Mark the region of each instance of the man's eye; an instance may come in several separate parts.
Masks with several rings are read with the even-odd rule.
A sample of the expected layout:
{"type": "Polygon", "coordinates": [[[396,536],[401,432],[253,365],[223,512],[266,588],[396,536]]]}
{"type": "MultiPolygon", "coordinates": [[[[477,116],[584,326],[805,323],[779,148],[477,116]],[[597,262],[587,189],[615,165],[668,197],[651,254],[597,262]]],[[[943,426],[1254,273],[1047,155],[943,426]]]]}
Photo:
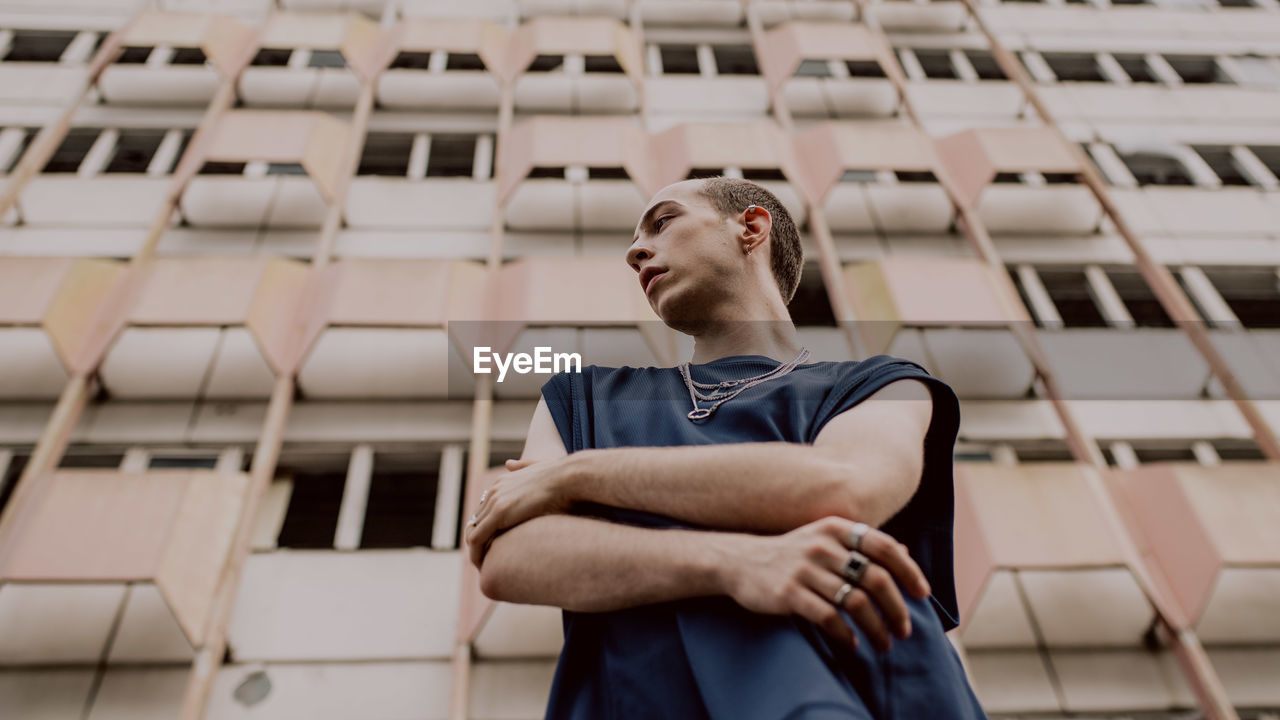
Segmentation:
{"type": "Polygon", "coordinates": [[[661,230],[665,222],[671,219],[671,216],[664,216],[656,220],[654,224],[655,230],[661,230]]]}

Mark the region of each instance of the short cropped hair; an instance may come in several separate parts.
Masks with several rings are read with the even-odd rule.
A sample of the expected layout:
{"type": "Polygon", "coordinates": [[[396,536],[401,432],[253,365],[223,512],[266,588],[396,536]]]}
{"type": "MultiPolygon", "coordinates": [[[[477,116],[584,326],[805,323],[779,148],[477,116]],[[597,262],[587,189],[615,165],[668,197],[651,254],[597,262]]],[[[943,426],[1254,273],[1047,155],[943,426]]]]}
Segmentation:
{"type": "Polygon", "coordinates": [[[791,215],[774,194],[749,180],[718,176],[705,178],[699,190],[710,202],[713,207],[724,219],[739,214],[752,204],[768,209],[772,219],[772,227],[770,235],[771,249],[771,270],[785,304],[789,304],[796,292],[801,277],[803,254],[798,230],[791,215]]]}

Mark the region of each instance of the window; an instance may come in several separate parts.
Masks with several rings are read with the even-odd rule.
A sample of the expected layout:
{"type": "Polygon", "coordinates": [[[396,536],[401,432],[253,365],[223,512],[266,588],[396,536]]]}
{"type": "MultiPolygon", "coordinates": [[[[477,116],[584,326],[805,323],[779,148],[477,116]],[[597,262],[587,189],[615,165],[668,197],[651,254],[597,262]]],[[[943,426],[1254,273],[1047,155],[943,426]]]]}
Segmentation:
{"type": "Polygon", "coordinates": [[[584,71],[596,73],[623,73],[623,69],[614,55],[586,55],[584,58],[584,71]]]}
{"type": "Polygon", "coordinates": [[[742,168],[742,173],[743,179],[757,182],[762,181],[784,181],[788,180],[780,168],[742,168]]]}
{"type": "Polygon", "coordinates": [[[936,183],[938,178],[930,171],[894,171],[895,178],[900,182],[919,182],[936,183]]]}
{"type": "Polygon", "coordinates": [[[1011,446],[1020,463],[1053,462],[1072,461],[1074,458],[1065,440],[1051,439],[1040,439],[1038,440],[1011,442],[1011,446]]]}
{"type": "Polygon", "coordinates": [[[405,177],[408,172],[410,155],[414,140],[414,135],[409,133],[368,133],[356,175],[372,175],[405,177]]]}
{"type": "Polygon", "coordinates": [[[873,183],[877,181],[876,173],[874,171],[862,170],[845,170],[842,174],[839,182],[846,183],[873,183]]]}
{"type": "Polygon", "coordinates": [[[539,54],[533,59],[525,71],[528,72],[549,72],[561,70],[563,66],[564,59],[562,55],[539,54]]]}
{"type": "Polygon", "coordinates": [[[805,59],[800,62],[795,72],[795,76],[800,77],[830,77],[831,73],[829,65],[826,60],[814,59],[805,59]]]}
{"type": "Polygon", "coordinates": [[[724,168],[704,168],[692,168],[687,175],[685,179],[697,179],[722,176],[724,168]]]}
{"type": "Polygon", "coordinates": [[[958,76],[950,59],[948,51],[944,50],[932,50],[920,49],[914,51],[917,58],[926,76],[931,79],[957,79],[958,76]]]}
{"type": "Polygon", "coordinates": [[[95,451],[91,448],[69,448],[59,462],[58,468],[82,468],[105,469],[116,469],[120,467],[124,458],[123,453],[114,453],[95,451]]]}
{"type": "Polygon", "coordinates": [[[101,128],[71,128],[63,141],[43,169],[44,173],[75,173],[101,132],[101,128]]]}
{"type": "Polygon", "coordinates": [[[303,176],[307,175],[306,169],[299,163],[268,163],[266,175],[294,175],[303,176]]]}
{"type": "Polygon", "coordinates": [[[7,468],[0,471],[0,513],[4,510],[27,463],[30,456],[15,454],[11,458],[7,468]]]}
{"type": "Polygon", "coordinates": [[[346,480],[346,470],[326,472],[293,472],[293,489],[277,543],[278,547],[293,548],[333,549],[339,513],[346,480]]]}
{"type": "Polygon", "coordinates": [[[1196,457],[1190,446],[1134,446],[1134,452],[1140,463],[1175,462],[1196,462],[1196,457]]]}
{"type": "Polygon", "coordinates": [[[254,66],[276,66],[280,67],[287,66],[289,59],[292,54],[292,50],[285,48],[262,48],[255,55],[250,64],[254,66]]]}
{"type": "Polygon", "coordinates": [[[1173,323],[1140,273],[1135,270],[1118,269],[1106,271],[1108,278],[1134,321],[1136,327],[1175,327],[1173,323]]]}
{"type": "Polygon", "coordinates": [[[699,66],[696,48],[694,45],[660,45],[659,50],[664,75],[681,74],[700,74],[699,66]]]}
{"type": "Polygon", "coordinates": [[[18,147],[14,151],[11,157],[6,161],[0,157],[0,172],[6,173],[11,171],[18,163],[40,128],[23,128],[23,134],[18,147]]]}
{"type": "Polygon", "coordinates": [[[390,69],[401,69],[424,70],[428,69],[431,55],[429,52],[399,52],[389,66],[390,69]]]}
{"type": "Polygon", "coordinates": [[[1280,328],[1280,278],[1277,274],[1277,268],[1231,268],[1205,269],[1205,274],[1245,328],[1280,328]]]}
{"type": "Polygon", "coordinates": [[[1106,81],[1098,66],[1096,56],[1090,53],[1041,53],[1042,57],[1053,71],[1059,81],[1082,82],[1102,82],[1106,81]]]}
{"type": "Polygon", "coordinates": [[[9,49],[3,60],[10,62],[57,62],[77,33],[72,31],[14,30],[9,49]]]}
{"type": "Polygon", "coordinates": [[[321,68],[344,68],[348,66],[340,50],[313,50],[310,55],[308,62],[308,67],[321,68]]]}
{"type": "Polygon", "coordinates": [[[788,307],[792,321],[797,326],[820,326],[833,327],[837,325],[820,267],[817,263],[806,263],[803,269],[798,287],[788,307]]]}
{"type": "Polygon", "coordinates": [[[374,472],[371,479],[364,523],[360,543],[362,549],[382,548],[431,547],[438,475],[434,472],[380,473],[374,472]]]}
{"type": "Polygon", "coordinates": [[[1183,55],[1164,55],[1165,59],[1173,68],[1185,83],[1203,84],[1208,83],[1232,83],[1231,79],[1222,71],[1213,57],[1209,56],[1183,55]]]}
{"type": "Polygon", "coordinates": [[[1171,155],[1151,152],[1134,152],[1132,153],[1118,153],[1121,159],[1131,172],[1139,185],[1193,185],[1189,174],[1181,163],[1171,155]]]}
{"type": "Polygon", "coordinates": [[[593,166],[588,168],[588,176],[589,180],[630,180],[629,174],[624,167],[599,167],[593,166]]]}
{"type": "Polygon", "coordinates": [[[1220,438],[1210,441],[1221,460],[1226,461],[1261,461],[1267,459],[1252,439],[1238,438],[1220,438]]]}
{"type": "Polygon", "coordinates": [[[1194,151],[1201,156],[1225,185],[1245,186],[1250,184],[1249,179],[1241,172],[1228,146],[1193,146],[1194,151]]]}
{"type": "Polygon", "coordinates": [[[449,52],[446,57],[446,62],[445,69],[449,71],[463,70],[470,71],[483,71],[487,69],[481,57],[477,54],[471,53],[459,53],[449,52]]]}
{"type": "Polygon", "coordinates": [[[994,56],[991,52],[980,50],[965,50],[965,55],[981,80],[1005,80],[1006,76],[999,66],[994,56]]]}
{"type": "Polygon", "coordinates": [[[1249,146],[1250,151],[1275,175],[1280,176],[1280,146],[1249,146]]]}
{"type": "Polygon", "coordinates": [[[474,170],[477,136],[470,135],[432,134],[426,174],[429,177],[471,177],[474,170]]]}
{"type": "Polygon", "coordinates": [[[177,468],[200,469],[213,469],[217,467],[218,457],[211,455],[154,455],[149,459],[148,468],[153,469],[177,468]]]}
{"type": "Polygon", "coordinates": [[[1062,319],[1064,327],[1107,327],[1107,323],[1093,300],[1084,272],[1080,269],[1055,268],[1043,269],[1038,268],[1037,271],[1044,287],[1062,319]]]}
{"type": "Polygon", "coordinates": [[[170,60],[171,64],[180,65],[202,65],[206,63],[207,58],[203,50],[197,47],[176,48],[170,60]]]}
{"type": "Polygon", "coordinates": [[[232,162],[210,161],[204,163],[199,170],[197,174],[206,175],[243,175],[247,164],[243,162],[232,162]]]}
{"type": "Polygon", "coordinates": [[[714,45],[712,49],[719,75],[760,75],[753,48],[749,45],[714,45]]]}
{"type": "Polygon", "coordinates": [[[113,157],[103,170],[104,173],[145,173],[164,137],[166,131],[157,129],[140,129],[136,130],[121,130],[118,135],[113,157]]]}
{"type": "Polygon", "coordinates": [[[1150,71],[1144,56],[1139,54],[1112,53],[1113,57],[1134,83],[1157,83],[1158,81],[1154,74],[1150,71]]]}
{"type": "Polygon", "coordinates": [[[545,179],[566,180],[566,166],[536,166],[529,169],[525,179],[545,179]]]}
{"type": "Polygon", "coordinates": [[[845,64],[850,77],[864,77],[887,78],[887,75],[882,66],[877,61],[863,60],[847,60],[845,64]]]}
{"type": "Polygon", "coordinates": [[[153,50],[153,47],[133,46],[128,46],[123,48],[115,61],[116,64],[145,64],[153,50]]]}

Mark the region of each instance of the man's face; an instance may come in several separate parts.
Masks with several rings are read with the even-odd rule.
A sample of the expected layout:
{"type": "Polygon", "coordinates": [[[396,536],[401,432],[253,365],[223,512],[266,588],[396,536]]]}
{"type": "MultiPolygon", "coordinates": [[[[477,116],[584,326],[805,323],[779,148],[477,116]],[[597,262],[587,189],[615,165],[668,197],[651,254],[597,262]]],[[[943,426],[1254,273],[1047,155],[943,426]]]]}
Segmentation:
{"type": "Polygon", "coordinates": [[[740,229],[734,219],[721,217],[699,190],[702,180],[688,180],[669,185],[654,196],[637,224],[635,238],[626,255],[626,262],[637,272],[650,306],[667,325],[679,331],[693,334],[710,322],[723,319],[724,304],[733,302],[747,274],[742,252],[736,240],[735,228],[740,229]]]}

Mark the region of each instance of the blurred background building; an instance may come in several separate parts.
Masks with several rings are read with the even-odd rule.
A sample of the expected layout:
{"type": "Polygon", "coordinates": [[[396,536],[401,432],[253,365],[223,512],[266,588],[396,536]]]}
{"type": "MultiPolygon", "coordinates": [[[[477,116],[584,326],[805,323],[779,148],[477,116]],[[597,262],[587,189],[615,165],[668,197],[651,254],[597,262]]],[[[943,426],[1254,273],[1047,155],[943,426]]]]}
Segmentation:
{"type": "Polygon", "coordinates": [[[506,340],[576,349],[599,364],[674,364],[682,347],[656,324],[622,258],[647,197],[668,182],[707,174],[740,175],[774,189],[802,223],[808,264],[791,312],[820,360],[888,353],[916,360],[957,389],[964,414],[956,451],[957,574],[964,623],[953,634],[983,703],[996,717],[1280,718],[1280,5],[1274,0],[819,1],[650,0],[163,0],[0,0],[0,662],[0,718],[540,719],[562,636],[558,609],[486,602],[459,548],[459,531],[493,467],[519,453],[543,377],[474,383],[450,345],[467,321],[502,320],[506,340]]]}

